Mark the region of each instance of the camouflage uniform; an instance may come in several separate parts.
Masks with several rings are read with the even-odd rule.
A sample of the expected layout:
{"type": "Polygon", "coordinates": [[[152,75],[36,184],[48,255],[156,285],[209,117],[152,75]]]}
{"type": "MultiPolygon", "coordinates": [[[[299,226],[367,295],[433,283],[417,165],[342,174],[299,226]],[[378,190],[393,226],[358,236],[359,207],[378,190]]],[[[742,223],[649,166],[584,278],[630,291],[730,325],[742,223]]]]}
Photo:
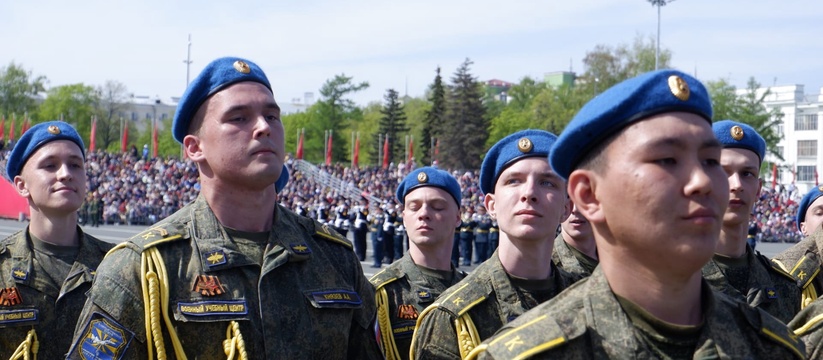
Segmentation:
{"type": "Polygon", "coordinates": [[[727,295],[732,298],[748,303],[750,306],[764,310],[784,323],[788,323],[800,309],[800,290],[795,284],[791,275],[780,269],[765,256],[757,253],[747,246],[746,253],[746,259],[747,265],[741,267],[736,271],[732,270],[728,273],[723,273],[722,266],[718,264],[718,254],[702,268],[703,276],[712,288],[727,295]],[[747,293],[743,293],[735,287],[733,277],[746,276],[739,281],[746,283],[747,293]]]}
{"type": "MultiPolygon", "coordinates": [[[[464,278],[467,274],[452,268],[452,278],[446,283],[441,279],[425,274],[413,261],[407,253],[405,256],[371,278],[370,282],[374,285],[377,295],[378,317],[378,325],[382,328],[387,326],[393,335],[395,344],[401,359],[408,359],[411,340],[418,315],[444,291],[464,278]],[[380,302],[381,291],[386,293],[388,302],[384,304],[380,302]],[[383,319],[381,316],[384,311],[387,318],[383,319]]],[[[385,345],[387,339],[383,339],[383,346],[384,352],[394,351],[385,345]]],[[[386,336],[381,333],[381,337],[386,336]]],[[[390,358],[394,356],[386,356],[390,358]]]]}
{"type": "MultiPolygon", "coordinates": [[[[464,347],[464,352],[495,333],[501,327],[537,305],[531,302],[517,290],[502,264],[496,251],[490,259],[480,265],[462,281],[447,290],[428,308],[420,316],[414,336],[413,352],[415,359],[461,359],[460,345],[464,347]],[[468,316],[476,329],[476,339],[458,339],[455,320],[464,319],[464,315],[468,316]]],[[[575,279],[569,274],[552,264],[552,276],[554,283],[554,296],[573,283],[575,279]]],[[[470,330],[461,329],[461,332],[474,333],[470,330]]]]}
{"type": "MultiPolygon", "coordinates": [[[[261,248],[262,258],[254,258],[242,252],[239,243],[230,239],[202,196],[152,228],[132,238],[110,253],[101,265],[78,324],[69,358],[76,359],[102,351],[115,358],[120,355],[127,359],[148,359],[145,307],[141,284],[141,257],[159,253],[167,270],[168,304],[164,308],[188,358],[225,359],[223,344],[230,326],[239,325],[247,354],[255,358],[312,359],[316,358],[349,359],[381,358],[371,326],[375,312],[373,289],[366,279],[349,243],[324,225],[297,215],[278,204],[265,250],[261,248]],[[109,348],[95,346],[101,334],[117,342],[109,348]]],[[[159,319],[168,358],[175,358],[168,326],[159,319]]]]}
{"type": "Polygon", "coordinates": [[[792,321],[788,323],[788,327],[793,330],[800,339],[805,343],[808,359],[823,359],[823,315],[823,297],[813,302],[798,313],[792,321]]]}
{"type": "Polygon", "coordinates": [[[794,279],[796,284],[802,291],[801,309],[806,306],[823,294],[823,277],[818,276],[820,271],[822,262],[820,256],[823,245],[823,231],[817,229],[814,233],[795,245],[775,256],[772,261],[779,265],[782,269],[788,272],[794,279]]]}
{"type": "Polygon", "coordinates": [[[568,245],[563,238],[561,233],[554,239],[554,244],[552,258],[553,263],[558,267],[573,275],[583,278],[590,276],[596,266],[597,266],[598,260],[591,258],[568,245]],[[581,256],[586,257],[585,261],[579,257],[581,256]]]}
{"type": "Polygon", "coordinates": [[[66,279],[60,279],[63,283],[56,283],[35,258],[27,228],[12,235],[0,242],[0,359],[8,359],[17,348],[25,339],[29,330],[34,329],[40,344],[38,356],[42,359],[53,359],[64,358],[71,344],[71,336],[86,299],[85,293],[91,286],[95,271],[107,252],[113,245],[97,239],[85,233],[78,227],[80,245],[76,258],[66,279]]]}
{"type": "MultiPolygon", "coordinates": [[[[542,304],[505,327],[493,338],[486,341],[476,351],[481,359],[544,358],[571,359],[651,359],[665,357],[653,350],[651,345],[642,340],[645,336],[629,318],[611,290],[602,270],[598,267],[589,278],[579,282],[555,298],[542,304]]],[[[691,358],[696,359],[802,359],[804,355],[804,345],[791,334],[785,325],[761,310],[752,308],[720,293],[714,292],[704,283],[704,317],[691,358]]]]}

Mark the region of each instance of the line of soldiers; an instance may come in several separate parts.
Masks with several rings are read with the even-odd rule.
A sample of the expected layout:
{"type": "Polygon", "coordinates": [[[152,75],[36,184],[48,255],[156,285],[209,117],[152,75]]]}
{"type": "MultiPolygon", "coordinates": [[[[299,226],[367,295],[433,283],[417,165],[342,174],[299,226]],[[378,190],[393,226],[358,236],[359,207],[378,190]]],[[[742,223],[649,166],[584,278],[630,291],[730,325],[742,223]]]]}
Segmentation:
{"type": "MultiPolygon", "coordinates": [[[[408,237],[408,253],[366,281],[355,248],[333,228],[335,221],[311,219],[278,205],[277,196],[290,177],[284,165],[284,130],[268,79],[257,65],[242,58],[215,59],[190,85],[179,102],[172,133],[199,169],[202,194],[192,203],[147,230],[114,247],[84,234],[77,224],[77,211],[85,198],[84,147],[75,130],[62,121],[37,124],[19,140],[6,166],[7,174],[33,211],[28,228],[0,242],[0,357],[98,359],[338,358],[342,359],[697,358],[820,358],[823,310],[820,252],[823,186],[805,196],[797,220],[808,238],[770,261],[746,245],[748,218],[759,189],[765,142],[751,126],[731,121],[712,122],[711,102],[704,86],[691,76],[671,69],[650,72],[617,84],[586,104],[559,137],[542,130],[523,130],[507,136],[492,146],[482,162],[480,181],[487,218],[460,218],[460,186],[450,174],[427,166],[409,173],[398,186],[395,197],[402,206],[390,217],[384,213],[382,231],[399,221],[408,237]],[[498,223],[498,247],[470,275],[458,270],[452,248],[465,223],[498,223]]],[[[477,261],[487,254],[474,238],[477,261]]]]}

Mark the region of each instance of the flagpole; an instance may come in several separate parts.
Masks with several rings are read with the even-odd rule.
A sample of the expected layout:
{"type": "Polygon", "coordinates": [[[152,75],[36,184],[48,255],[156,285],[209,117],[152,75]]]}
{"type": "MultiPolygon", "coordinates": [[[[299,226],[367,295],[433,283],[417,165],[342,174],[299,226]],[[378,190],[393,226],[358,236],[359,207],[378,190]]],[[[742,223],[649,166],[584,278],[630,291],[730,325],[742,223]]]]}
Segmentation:
{"type": "Polygon", "coordinates": [[[377,161],[378,166],[381,166],[382,164],[382,148],[383,146],[382,133],[379,134],[378,147],[378,163],[377,161]]]}
{"type": "Polygon", "coordinates": [[[355,135],[353,130],[351,133],[351,154],[350,152],[351,160],[351,167],[353,170],[354,166],[354,153],[355,135]]]}

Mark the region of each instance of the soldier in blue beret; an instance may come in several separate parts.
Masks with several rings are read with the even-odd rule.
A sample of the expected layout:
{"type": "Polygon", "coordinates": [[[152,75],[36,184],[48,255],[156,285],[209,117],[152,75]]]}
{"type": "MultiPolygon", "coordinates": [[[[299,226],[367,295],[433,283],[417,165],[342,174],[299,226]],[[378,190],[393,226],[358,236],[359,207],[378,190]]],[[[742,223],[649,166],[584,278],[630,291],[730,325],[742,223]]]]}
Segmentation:
{"type": "Polygon", "coordinates": [[[722,120],[712,125],[715,136],[723,146],[720,162],[728,177],[729,187],[729,203],[723,218],[722,225],[715,254],[702,270],[703,276],[713,289],[746,303],[753,307],[762,309],[786,324],[800,311],[800,289],[796,285],[792,276],[748,245],[747,240],[749,220],[761,188],[760,169],[766,149],[766,141],[749,125],[729,120],[722,120]]]}
{"type": "Polygon", "coordinates": [[[555,266],[551,260],[554,235],[560,222],[569,215],[565,181],[550,169],[548,156],[557,136],[542,130],[523,130],[507,136],[490,148],[483,161],[480,174],[480,187],[485,195],[484,204],[489,214],[497,220],[500,232],[498,249],[461,282],[447,290],[420,316],[412,350],[416,359],[458,359],[466,357],[482,340],[490,337],[505,324],[564,290],[577,279],[555,266]]]}
{"type": "Polygon", "coordinates": [[[560,226],[560,232],[555,239],[552,257],[552,261],[560,268],[574,275],[582,278],[590,276],[598,264],[598,258],[596,245],[591,225],[572,202],[572,210],[570,215],[560,226]]]}
{"type": "Polygon", "coordinates": [[[404,206],[401,215],[409,240],[408,253],[374,276],[370,280],[376,291],[378,333],[386,359],[408,359],[412,336],[419,314],[445,290],[464,278],[465,273],[458,271],[450,259],[454,230],[459,223],[459,206],[461,199],[461,189],[456,179],[447,172],[430,167],[423,167],[410,172],[397,187],[396,198],[404,206]]]}
{"type": "Polygon", "coordinates": [[[729,181],[720,163],[722,146],[713,134],[711,102],[705,87],[695,78],[675,70],[661,70],[644,74],[619,83],[588,102],[572,120],[556,142],[550,157],[552,168],[568,181],[568,192],[573,202],[592,226],[600,262],[592,275],[561,294],[527,313],[505,327],[494,337],[478,347],[480,358],[527,358],[596,359],[653,358],[678,359],[727,357],[769,359],[804,358],[804,347],[781,322],[762,310],[750,307],[710,288],[701,275],[701,269],[713,256],[729,199],[729,181]]]}
{"type": "Polygon", "coordinates": [[[187,156],[198,165],[201,187],[199,198],[149,229],[115,247],[102,262],[74,334],[74,342],[67,358],[147,359],[155,357],[213,359],[237,358],[286,359],[381,359],[373,328],[375,312],[374,293],[348,241],[326,225],[297,214],[278,204],[278,192],[286,185],[284,131],[278,106],[265,73],[253,62],[233,56],[211,61],[187,89],[180,100],[172,126],[175,139],[182,143],[187,156]]]}
{"type": "Polygon", "coordinates": [[[78,213],[86,195],[86,180],[84,144],[72,125],[59,121],[50,121],[35,125],[23,134],[11,152],[6,165],[6,175],[22,198],[27,200],[31,217],[30,223],[26,228],[0,241],[0,335],[0,358],[22,359],[27,358],[55,359],[64,357],[70,346],[71,335],[86,299],[85,293],[91,286],[96,268],[112,245],[83,232],[77,223],[78,213]]]}

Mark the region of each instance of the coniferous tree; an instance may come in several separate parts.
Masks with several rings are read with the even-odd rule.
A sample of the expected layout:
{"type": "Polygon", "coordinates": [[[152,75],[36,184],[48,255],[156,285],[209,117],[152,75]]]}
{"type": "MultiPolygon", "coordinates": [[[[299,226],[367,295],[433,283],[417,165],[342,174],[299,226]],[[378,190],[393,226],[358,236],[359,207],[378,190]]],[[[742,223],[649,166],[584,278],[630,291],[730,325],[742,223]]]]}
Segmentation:
{"type": "MultiPolygon", "coordinates": [[[[399,101],[397,92],[393,89],[388,89],[384,98],[385,102],[383,107],[380,111],[382,116],[379,122],[379,127],[378,134],[373,134],[373,144],[378,144],[374,159],[382,158],[384,142],[387,135],[390,143],[388,158],[390,162],[398,163],[398,161],[405,162],[406,159],[402,159],[405,150],[405,135],[408,133],[409,129],[406,123],[406,116],[403,104],[399,101]]],[[[381,166],[382,162],[376,165],[381,166]]]]}
{"type": "Polygon", "coordinates": [[[439,65],[436,70],[436,76],[433,83],[430,87],[430,94],[429,101],[432,105],[431,109],[427,111],[423,126],[421,139],[418,146],[421,150],[423,164],[432,164],[433,157],[432,140],[437,138],[442,132],[441,126],[445,118],[446,110],[446,104],[445,91],[440,73],[441,70],[439,65]]]}
{"type": "Polygon", "coordinates": [[[357,92],[369,88],[369,82],[361,82],[356,84],[352,82],[353,78],[344,74],[340,74],[326,81],[320,90],[321,99],[317,104],[320,115],[319,118],[320,124],[323,130],[332,130],[333,134],[333,149],[332,154],[333,162],[348,162],[352,144],[349,144],[348,128],[352,119],[359,116],[357,107],[355,102],[345,97],[357,92]]]}
{"type": "Polygon", "coordinates": [[[482,162],[482,156],[485,152],[485,143],[488,136],[488,122],[485,118],[485,108],[483,104],[483,93],[481,85],[469,72],[469,66],[473,63],[467,58],[457,71],[452,79],[451,91],[448,97],[447,111],[440,143],[440,152],[444,167],[456,169],[479,169],[482,162]]]}

